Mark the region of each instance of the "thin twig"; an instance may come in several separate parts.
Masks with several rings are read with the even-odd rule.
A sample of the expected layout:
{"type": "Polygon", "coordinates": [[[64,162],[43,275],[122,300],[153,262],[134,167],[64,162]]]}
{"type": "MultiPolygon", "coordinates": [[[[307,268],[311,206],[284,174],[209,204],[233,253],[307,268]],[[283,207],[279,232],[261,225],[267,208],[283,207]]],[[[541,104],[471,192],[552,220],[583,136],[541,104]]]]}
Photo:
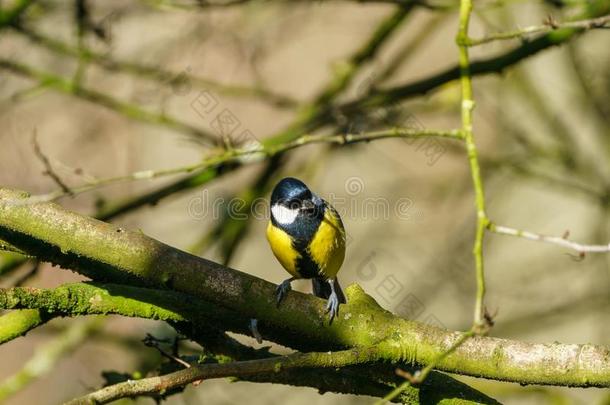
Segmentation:
{"type": "Polygon", "coordinates": [[[482,327],[485,323],[483,315],[485,288],[483,253],[482,249],[484,232],[488,221],[485,206],[485,198],[476,145],[474,141],[473,130],[473,112],[475,105],[473,95],[468,46],[468,30],[472,8],[472,0],[461,0],[460,5],[459,26],[456,41],[459,51],[459,61],[462,92],[461,108],[462,130],[466,146],[475,195],[475,204],[477,216],[476,230],[473,251],[475,264],[477,288],[474,313],[474,324],[482,327]]]}
{"type": "Polygon", "coordinates": [[[525,239],[553,244],[574,250],[580,254],[589,253],[605,253],[610,252],[610,243],[606,245],[590,245],[574,242],[567,239],[568,235],[558,236],[550,236],[531,232],[494,224],[491,221],[488,225],[488,230],[495,233],[523,238],[525,239]]]}
{"type": "Polygon", "coordinates": [[[476,46],[498,40],[505,40],[518,38],[537,33],[543,33],[564,28],[569,28],[583,30],[587,30],[599,28],[608,28],[608,24],[610,23],[610,15],[606,15],[600,17],[589,19],[579,20],[559,23],[555,21],[550,17],[541,25],[530,26],[522,29],[512,31],[495,33],[479,38],[472,38],[468,39],[467,44],[469,46],[476,46]]]}
{"type": "MultiPolygon", "coordinates": [[[[142,0],[143,2],[155,7],[166,9],[188,10],[220,8],[228,8],[254,2],[251,0],[240,0],[212,1],[202,0],[190,2],[182,2],[162,0],[142,0]]],[[[441,5],[431,4],[423,0],[351,0],[358,3],[388,4],[403,7],[409,7],[415,5],[428,9],[434,10],[438,9],[442,10],[450,8],[452,5],[441,5]]],[[[294,2],[321,4],[321,0],[295,0],[294,2]]]]}
{"type": "Polygon", "coordinates": [[[34,130],[32,138],[32,143],[34,151],[36,155],[45,167],[45,171],[43,173],[47,175],[53,179],[56,184],[60,187],[63,193],[68,195],[72,195],[72,191],[61,178],[54,170],[52,166],[48,157],[44,154],[40,145],[38,141],[37,132],[38,131],[34,130]]]}
{"type": "Polygon", "coordinates": [[[343,145],[389,138],[439,137],[460,140],[464,139],[460,130],[416,130],[408,128],[394,128],[387,130],[375,131],[367,133],[357,134],[321,135],[303,135],[295,140],[277,145],[269,145],[257,144],[238,149],[222,151],[198,163],[168,169],[156,170],[144,170],[125,175],[95,180],[71,188],[67,191],[61,189],[46,194],[33,196],[21,203],[35,203],[55,200],[68,195],[72,196],[110,185],[129,181],[148,180],[173,175],[190,173],[230,162],[239,161],[246,163],[260,162],[260,158],[269,157],[306,145],[318,143],[327,143],[343,145]]]}
{"type": "Polygon", "coordinates": [[[155,348],[162,356],[183,366],[186,368],[190,368],[192,365],[178,357],[164,350],[160,345],[161,340],[148,333],[147,333],[145,338],[143,340],[144,345],[155,348]]]}

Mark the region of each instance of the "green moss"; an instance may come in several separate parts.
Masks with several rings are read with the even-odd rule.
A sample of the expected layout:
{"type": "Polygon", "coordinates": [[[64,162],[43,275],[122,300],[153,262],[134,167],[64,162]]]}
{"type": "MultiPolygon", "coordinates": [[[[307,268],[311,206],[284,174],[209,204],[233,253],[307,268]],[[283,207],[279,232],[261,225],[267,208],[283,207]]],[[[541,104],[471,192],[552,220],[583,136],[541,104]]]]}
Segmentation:
{"type": "Polygon", "coordinates": [[[49,318],[48,316],[36,309],[27,309],[21,310],[12,311],[1,316],[0,317],[0,345],[21,336],[25,335],[28,331],[46,322],[49,318]]]}
{"type": "MultiPolygon", "coordinates": [[[[383,309],[356,284],[346,289],[348,303],[341,306],[338,318],[330,325],[324,310],[325,300],[291,291],[278,309],[274,299],[275,285],[252,276],[179,251],[136,232],[116,232],[116,227],[62,209],[54,204],[38,204],[35,209],[23,204],[4,206],[4,215],[0,216],[0,238],[20,248],[99,280],[112,280],[117,283],[154,286],[161,289],[170,287],[175,291],[163,291],[115,285],[81,286],[51,292],[56,295],[49,301],[36,294],[19,298],[25,300],[34,299],[49,310],[56,311],[115,313],[176,321],[209,322],[206,317],[222,324],[223,330],[233,330],[249,334],[247,327],[249,318],[259,319],[259,329],[265,338],[305,351],[337,350],[343,348],[366,348],[379,344],[378,359],[396,362],[417,362],[425,364],[435,359],[444,351],[451,332],[398,318],[383,309]],[[195,302],[203,306],[195,310],[195,302]]],[[[458,350],[438,363],[439,369],[514,381],[538,383],[579,384],[586,378],[587,384],[610,384],[610,376],[592,368],[550,373],[541,369],[525,370],[508,357],[493,356],[489,338],[468,340],[467,345],[479,345],[489,351],[458,350]]],[[[15,195],[9,190],[0,190],[0,204],[15,195]]],[[[547,362],[544,367],[554,366],[547,362]]]]}

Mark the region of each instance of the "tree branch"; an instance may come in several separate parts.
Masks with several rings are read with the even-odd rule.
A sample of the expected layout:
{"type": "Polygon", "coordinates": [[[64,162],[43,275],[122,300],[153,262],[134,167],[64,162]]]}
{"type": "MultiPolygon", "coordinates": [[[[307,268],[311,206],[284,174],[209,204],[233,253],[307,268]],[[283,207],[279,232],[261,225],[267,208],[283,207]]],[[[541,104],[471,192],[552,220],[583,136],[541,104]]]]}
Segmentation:
{"type": "Polygon", "coordinates": [[[227,377],[241,377],[254,376],[262,374],[279,374],[296,369],[328,369],[345,367],[350,365],[370,363],[380,360],[380,351],[375,348],[364,349],[360,348],[336,352],[310,353],[297,353],[285,356],[276,356],[264,359],[225,363],[196,365],[166,375],[121,383],[110,386],[71,401],[66,402],[66,405],[104,404],[122,398],[164,392],[196,381],[227,377]]]}
{"type": "Polygon", "coordinates": [[[189,295],[166,290],[160,290],[115,284],[76,283],[63,285],[53,289],[41,289],[29,287],[19,287],[0,289],[0,309],[22,309],[39,310],[51,317],[66,316],[101,315],[115,314],[126,316],[176,322],[215,323],[224,322],[226,327],[243,333],[247,331],[247,318],[226,309],[215,306],[202,300],[195,300],[189,295]]]}
{"type": "Polygon", "coordinates": [[[47,322],[54,317],[52,315],[36,309],[25,309],[18,311],[13,311],[0,316],[0,344],[2,344],[19,337],[23,336],[31,330],[47,322]]]}
{"type": "MultiPolygon", "coordinates": [[[[205,348],[239,360],[258,359],[271,356],[266,350],[254,350],[235,341],[225,342],[219,348],[218,339],[211,338],[210,329],[221,328],[248,335],[248,319],[236,313],[181,293],[111,284],[78,283],[65,285],[52,289],[22,288],[0,289],[0,309],[35,308],[35,312],[46,314],[48,318],[60,316],[78,316],[102,314],[110,314],[168,321],[182,333],[192,337],[205,348]],[[216,341],[209,346],[210,339],[216,341]]],[[[391,366],[384,366],[388,378],[380,374],[373,378],[359,369],[342,371],[330,370],[319,370],[295,373],[288,372],[263,374],[252,376],[241,376],[245,381],[268,382],[313,387],[320,390],[382,397],[398,382],[391,366]]],[[[477,403],[496,403],[490,399],[448,376],[435,372],[429,384],[413,388],[397,399],[405,403],[406,398],[429,397],[449,398],[458,397],[477,403]]],[[[10,314],[26,311],[17,311],[10,314]]]]}
{"type": "MultiPolygon", "coordinates": [[[[0,188],[0,238],[41,259],[70,268],[94,279],[139,285],[146,284],[192,295],[250,318],[258,318],[260,331],[264,338],[292,347],[323,350],[378,345],[386,361],[413,361],[426,365],[451,347],[461,334],[401,319],[382,309],[356,285],[347,289],[348,304],[342,305],[340,317],[327,326],[323,300],[295,292],[289,293],[279,310],[273,301],[275,285],[255,277],[185,253],[147,237],[140,232],[131,232],[63,209],[53,203],[15,204],[15,199],[27,199],[27,194],[0,188]]],[[[610,387],[610,350],[606,347],[587,344],[537,344],[487,337],[472,337],[439,363],[438,370],[505,381],[533,384],[610,387]]]]}

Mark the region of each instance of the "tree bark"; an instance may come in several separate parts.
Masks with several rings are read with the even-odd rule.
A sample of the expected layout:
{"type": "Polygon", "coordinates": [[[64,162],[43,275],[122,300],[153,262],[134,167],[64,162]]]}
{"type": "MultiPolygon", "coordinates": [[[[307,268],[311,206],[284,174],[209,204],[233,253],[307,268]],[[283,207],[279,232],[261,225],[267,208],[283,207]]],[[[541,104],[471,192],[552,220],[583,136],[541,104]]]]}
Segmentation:
{"type": "MultiPolygon", "coordinates": [[[[27,194],[0,188],[0,238],[38,258],[72,269],[93,279],[136,285],[144,284],[196,296],[216,306],[236,312],[245,318],[256,318],[263,337],[287,346],[309,351],[376,347],[380,352],[379,358],[388,362],[412,362],[427,364],[449,348],[461,334],[396,317],[382,308],[357,285],[352,285],[346,291],[349,303],[341,306],[340,316],[330,326],[324,311],[324,302],[312,296],[293,292],[289,294],[278,310],[274,298],[275,285],[258,278],[178,250],[146,236],[140,232],[128,231],[83,215],[68,211],[53,203],[28,204],[27,194]]],[[[437,369],[460,374],[521,383],[589,387],[610,387],[610,351],[607,347],[588,344],[534,343],[487,337],[473,337],[438,364],[437,369]]]]}

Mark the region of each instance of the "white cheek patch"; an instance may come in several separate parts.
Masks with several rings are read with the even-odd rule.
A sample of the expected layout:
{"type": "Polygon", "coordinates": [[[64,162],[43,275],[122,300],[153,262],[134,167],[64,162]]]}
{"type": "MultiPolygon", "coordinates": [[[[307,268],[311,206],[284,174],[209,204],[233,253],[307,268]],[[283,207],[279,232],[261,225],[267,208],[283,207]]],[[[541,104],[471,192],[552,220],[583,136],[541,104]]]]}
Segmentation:
{"type": "Polygon", "coordinates": [[[299,212],[299,209],[291,209],[281,205],[276,204],[271,208],[272,214],[275,220],[280,224],[285,225],[292,224],[296,218],[299,212]]]}

